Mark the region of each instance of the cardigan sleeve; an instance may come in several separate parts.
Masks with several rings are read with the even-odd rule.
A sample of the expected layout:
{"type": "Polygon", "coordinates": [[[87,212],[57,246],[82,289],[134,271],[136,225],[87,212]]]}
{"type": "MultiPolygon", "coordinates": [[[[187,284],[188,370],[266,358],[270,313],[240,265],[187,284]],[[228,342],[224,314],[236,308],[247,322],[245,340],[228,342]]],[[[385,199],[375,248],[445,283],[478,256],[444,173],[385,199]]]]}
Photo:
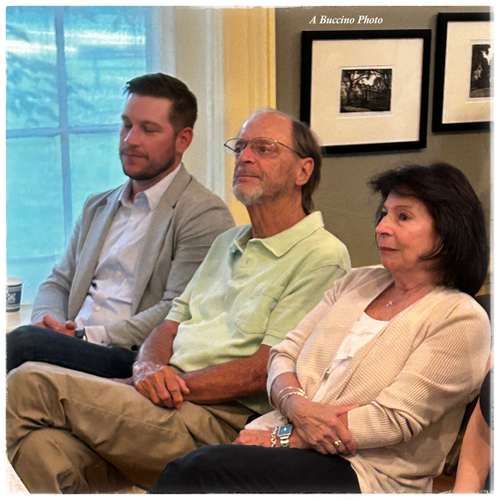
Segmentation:
{"type": "MultiPolygon", "coordinates": [[[[390,385],[382,390],[375,400],[348,413],[348,426],[355,439],[358,449],[366,449],[393,445],[403,441],[408,441],[427,426],[438,421],[443,415],[458,405],[465,405],[477,395],[484,374],[485,364],[490,348],[490,327],[487,315],[468,296],[466,301],[459,301],[443,319],[428,327],[429,330],[408,358],[398,375],[390,385]]],[[[379,369],[384,370],[382,359],[379,369]]]]}

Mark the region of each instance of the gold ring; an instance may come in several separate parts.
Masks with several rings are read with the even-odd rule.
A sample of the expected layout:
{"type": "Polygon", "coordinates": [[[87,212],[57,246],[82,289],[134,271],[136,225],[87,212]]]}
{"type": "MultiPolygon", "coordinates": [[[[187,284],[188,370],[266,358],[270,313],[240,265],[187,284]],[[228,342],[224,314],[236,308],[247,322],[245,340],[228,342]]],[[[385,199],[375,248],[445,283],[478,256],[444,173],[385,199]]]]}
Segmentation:
{"type": "Polygon", "coordinates": [[[342,441],[340,440],[338,440],[334,442],[335,447],[339,447],[342,443],[342,441]]]}

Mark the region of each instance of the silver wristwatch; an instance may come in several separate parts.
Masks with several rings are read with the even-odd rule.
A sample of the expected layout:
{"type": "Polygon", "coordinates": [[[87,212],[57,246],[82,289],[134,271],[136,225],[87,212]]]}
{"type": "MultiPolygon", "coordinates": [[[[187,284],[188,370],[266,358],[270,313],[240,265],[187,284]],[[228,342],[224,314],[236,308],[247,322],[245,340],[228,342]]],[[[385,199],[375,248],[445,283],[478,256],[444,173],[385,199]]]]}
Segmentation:
{"type": "Polygon", "coordinates": [[[288,422],[287,424],[280,426],[278,430],[278,436],[280,443],[280,447],[289,447],[290,441],[289,442],[293,429],[293,424],[289,423],[288,422]]]}

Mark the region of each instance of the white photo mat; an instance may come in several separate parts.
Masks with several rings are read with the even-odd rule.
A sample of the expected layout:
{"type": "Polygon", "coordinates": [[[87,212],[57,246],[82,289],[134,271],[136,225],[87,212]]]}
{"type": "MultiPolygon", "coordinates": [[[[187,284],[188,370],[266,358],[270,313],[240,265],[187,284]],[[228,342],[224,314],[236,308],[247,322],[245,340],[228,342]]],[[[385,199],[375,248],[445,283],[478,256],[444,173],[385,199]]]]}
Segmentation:
{"type": "Polygon", "coordinates": [[[446,42],[446,51],[443,99],[443,114],[442,123],[447,124],[492,121],[493,98],[469,98],[470,84],[470,77],[472,53],[472,46],[476,44],[493,44],[493,22],[479,21],[477,22],[448,22],[448,28],[446,42]]]}
{"type": "Polygon", "coordinates": [[[329,146],[419,141],[424,39],[420,38],[389,38],[383,39],[314,40],[312,48],[311,96],[311,126],[324,146],[329,146]],[[368,112],[340,113],[341,73],[343,69],[358,69],[392,69],[391,110],[386,112],[368,112]]]}

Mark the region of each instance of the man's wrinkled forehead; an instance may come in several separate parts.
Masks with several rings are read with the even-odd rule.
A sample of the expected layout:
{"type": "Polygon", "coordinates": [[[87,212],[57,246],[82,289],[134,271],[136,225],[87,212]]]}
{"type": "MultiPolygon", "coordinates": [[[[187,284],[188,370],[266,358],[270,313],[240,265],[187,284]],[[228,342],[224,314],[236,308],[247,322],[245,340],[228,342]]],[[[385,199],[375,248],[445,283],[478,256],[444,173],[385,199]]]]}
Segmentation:
{"type": "Polygon", "coordinates": [[[263,112],[252,116],[245,121],[238,136],[247,139],[252,139],[256,137],[268,137],[279,140],[287,140],[291,139],[292,131],[292,123],[287,117],[271,112],[263,112]]]}

